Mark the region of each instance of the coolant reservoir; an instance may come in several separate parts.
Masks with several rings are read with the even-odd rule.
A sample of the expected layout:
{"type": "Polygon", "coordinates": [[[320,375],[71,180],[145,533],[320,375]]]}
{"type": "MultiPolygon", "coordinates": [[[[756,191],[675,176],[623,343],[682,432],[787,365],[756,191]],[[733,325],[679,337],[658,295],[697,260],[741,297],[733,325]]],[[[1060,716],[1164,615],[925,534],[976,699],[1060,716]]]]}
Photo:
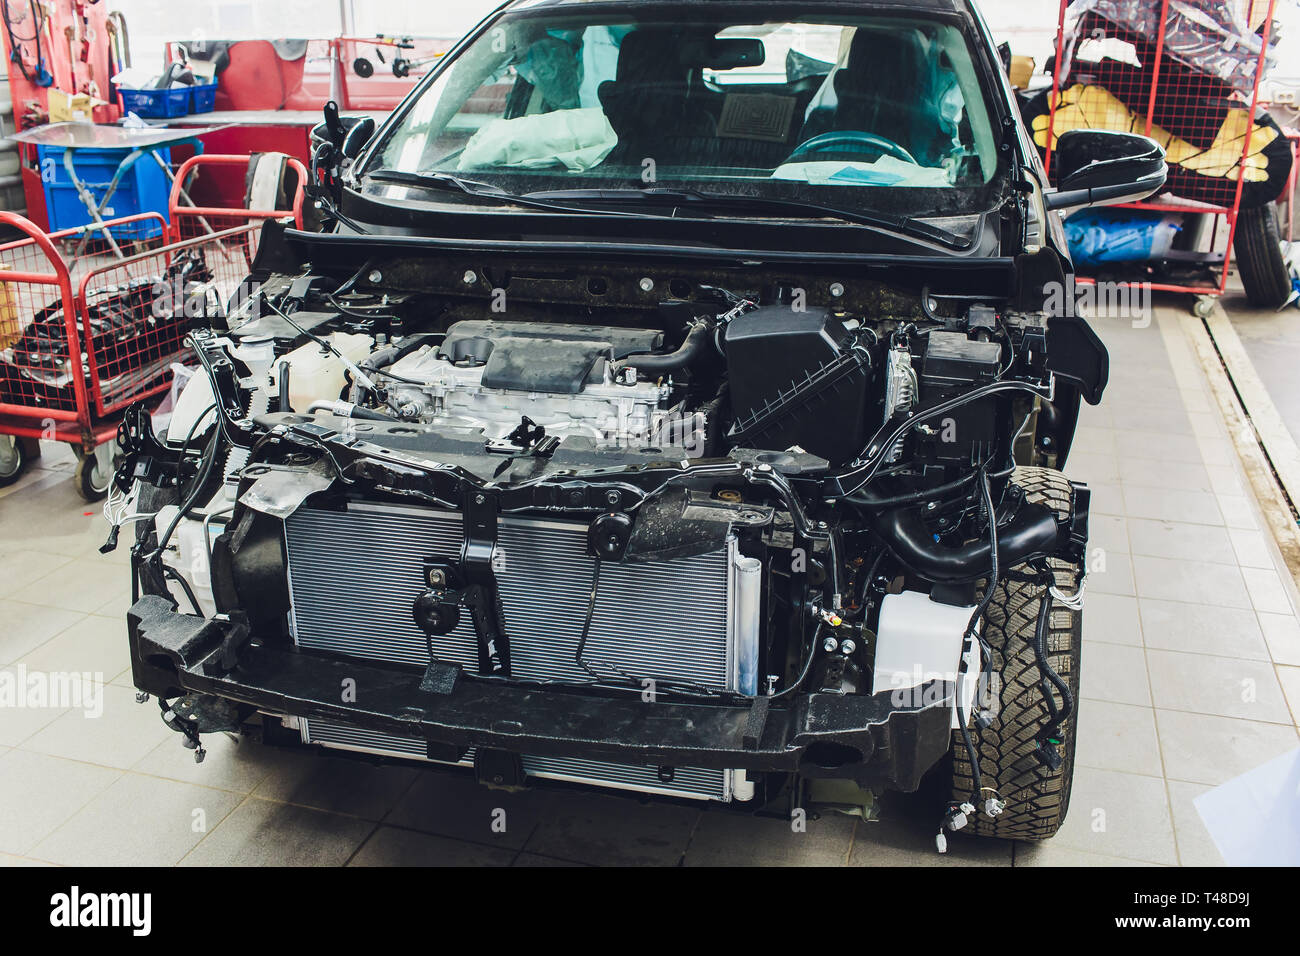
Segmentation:
{"type": "MultiPolygon", "coordinates": [[[[273,389],[278,391],[280,368],[287,362],[289,366],[289,411],[305,412],[313,401],[338,399],[346,383],[344,364],[334,352],[324,350],[317,342],[309,342],[275,361],[270,376],[273,389]]],[[[371,352],[374,340],[370,335],[334,332],[325,337],[335,349],[354,364],[359,364],[371,352]]]]}

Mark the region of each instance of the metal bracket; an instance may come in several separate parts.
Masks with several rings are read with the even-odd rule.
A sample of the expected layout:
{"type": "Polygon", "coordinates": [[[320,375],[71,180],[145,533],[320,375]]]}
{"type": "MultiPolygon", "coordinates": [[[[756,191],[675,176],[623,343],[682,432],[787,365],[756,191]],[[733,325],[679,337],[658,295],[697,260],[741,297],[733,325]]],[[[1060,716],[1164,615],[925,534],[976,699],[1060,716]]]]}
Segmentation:
{"type": "Polygon", "coordinates": [[[480,747],[475,751],[474,766],[477,781],[491,788],[515,789],[524,787],[526,782],[520,754],[480,747]]]}
{"type": "Polygon", "coordinates": [[[497,545],[498,503],[495,496],[484,492],[469,492],[464,499],[464,541],[461,554],[461,568],[467,585],[462,592],[462,601],[470,609],[478,639],[479,673],[510,675],[510,646],[504,627],[504,616],[493,565],[493,556],[497,545]]]}

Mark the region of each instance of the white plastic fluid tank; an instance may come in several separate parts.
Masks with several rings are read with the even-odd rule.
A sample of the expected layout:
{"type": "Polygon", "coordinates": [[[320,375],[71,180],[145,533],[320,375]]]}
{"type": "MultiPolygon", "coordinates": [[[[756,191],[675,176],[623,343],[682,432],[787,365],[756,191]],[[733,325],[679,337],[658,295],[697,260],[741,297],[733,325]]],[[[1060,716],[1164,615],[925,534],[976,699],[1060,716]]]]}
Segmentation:
{"type": "MultiPolygon", "coordinates": [[[[187,517],[179,522],[164,554],[163,562],[183,577],[190,586],[202,614],[209,616],[216,612],[211,579],[210,562],[212,541],[224,530],[224,524],[214,521],[207,530],[210,536],[206,541],[203,521],[193,517],[187,517]]],[[[156,533],[161,536],[174,518],[178,509],[172,505],[164,505],[154,518],[156,533]]],[[[184,614],[194,612],[185,590],[174,581],[168,580],[168,588],[184,614]]]]}
{"type": "MultiPolygon", "coordinates": [[[[961,658],[966,657],[967,669],[962,685],[961,703],[963,715],[970,721],[981,668],[981,655],[977,641],[964,642],[965,632],[975,608],[971,606],[949,606],[932,601],[928,595],[910,591],[886,595],[882,602],[877,634],[872,693],[893,692],[904,702],[914,706],[919,702],[909,691],[933,679],[957,684],[961,658]]],[[[959,726],[955,707],[951,726],[959,726]]]]}
{"type": "MultiPolygon", "coordinates": [[[[344,364],[335,353],[324,349],[317,342],[310,342],[274,361],[270,375],[272,389],[279,389],[279,371],[284,362],[289,364],[289,398],[290,410],[304,412],[313,401],[338,399],[346,383],[344,364]]],[[[334,332],[325,337],[334,348],[354,364],[359,364],[372,350],[374,341],[370,335],[334,332]]]]}

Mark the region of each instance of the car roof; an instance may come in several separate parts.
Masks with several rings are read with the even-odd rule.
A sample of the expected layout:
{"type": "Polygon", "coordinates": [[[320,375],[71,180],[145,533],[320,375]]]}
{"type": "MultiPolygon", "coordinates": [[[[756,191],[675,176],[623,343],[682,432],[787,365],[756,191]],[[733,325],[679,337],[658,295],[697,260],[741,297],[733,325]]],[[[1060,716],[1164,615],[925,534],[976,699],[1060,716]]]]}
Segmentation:
{"type": "MultiPolygon", "coordinates": [[[[920,11],[953,13],[971,10],[971,0],[803,0],[807,6],[823,9],[838,8],[857,11],[914,9],[920,11]]],[[[509,10],[569,9],[576,10],[593,6],[625,6],[635,8],[663,6],[695,6],[716,5],[720,0],[512,0],[504,6],[509,10]]],[[[788,0],[746,0],[745,6],[755,7],[772,6],[788,9],[798,7],[801,3],[788,0]]]]}

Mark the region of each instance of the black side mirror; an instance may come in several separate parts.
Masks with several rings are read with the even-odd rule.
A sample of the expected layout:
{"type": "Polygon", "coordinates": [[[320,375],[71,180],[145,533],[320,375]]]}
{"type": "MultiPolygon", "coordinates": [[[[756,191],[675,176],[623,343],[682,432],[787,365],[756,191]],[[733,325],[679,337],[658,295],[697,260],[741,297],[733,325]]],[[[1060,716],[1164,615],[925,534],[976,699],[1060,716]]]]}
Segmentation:
{"type": "Polygon", "coordinates": [[[1168,172],[1164,149],[1150,138],[1136,134],[1112,131],[1078,129],[1065,132],[1058,138],[1053,160],[1053,172],[1059,187],[1043,195],[1047,208],[1057,210],[1138,201],[1149,197],[1164,187],[1168,172]]]}
{"type": "Polygon", "coordinates": [[[348,129],[342,145],[342,154],[345,159],[355,160],[360,154],[373,135],[377,125],[373,118],[367,116],[356,120],[348,129]]]}

